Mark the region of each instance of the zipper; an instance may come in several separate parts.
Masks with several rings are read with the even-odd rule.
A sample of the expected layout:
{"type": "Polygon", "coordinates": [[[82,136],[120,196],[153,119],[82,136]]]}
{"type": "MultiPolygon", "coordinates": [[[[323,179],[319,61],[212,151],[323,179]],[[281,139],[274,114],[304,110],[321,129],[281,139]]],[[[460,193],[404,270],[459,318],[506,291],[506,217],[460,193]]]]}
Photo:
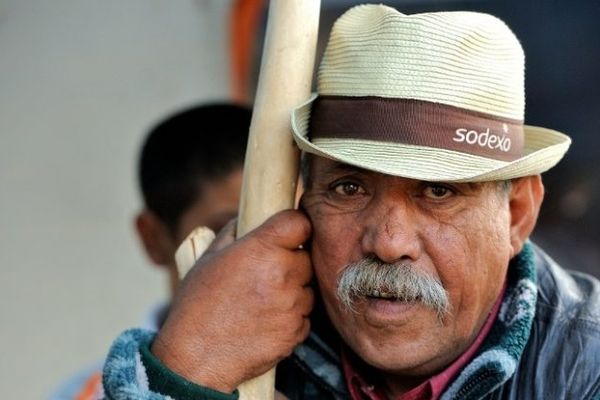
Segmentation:
{"type": "Polygon", "coordinates": [[[466,395],[476,386],[480,384],[483,381],[492,376],[495,373],[489,370],[485,370],[480,374],[473,379],[466,383],[456,394],[455,399],[459,399],[463,400],[466,395]]]}

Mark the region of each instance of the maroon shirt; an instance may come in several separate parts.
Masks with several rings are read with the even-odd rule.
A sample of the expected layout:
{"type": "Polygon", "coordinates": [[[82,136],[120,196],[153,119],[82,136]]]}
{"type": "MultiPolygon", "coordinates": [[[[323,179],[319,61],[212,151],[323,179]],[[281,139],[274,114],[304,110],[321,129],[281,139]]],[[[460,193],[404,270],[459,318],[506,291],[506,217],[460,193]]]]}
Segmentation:
{"type": "MultiPolygon", "coordinates": [[[[468,363],[473,357],[489,333],[499,311],[504,292],[504,288],[491,310],[489,315],[480,332],[468,349],[443,371],[427,380],[416,387],[394,399],[395,400],[437,400],[452,380],[468,363]]],[[[346,351],[342,351],[342,362],[346,383],[353,400],[386,400],[387,398],[382,387],[373,384],[355,368],[352,365],[346,351]]]]}

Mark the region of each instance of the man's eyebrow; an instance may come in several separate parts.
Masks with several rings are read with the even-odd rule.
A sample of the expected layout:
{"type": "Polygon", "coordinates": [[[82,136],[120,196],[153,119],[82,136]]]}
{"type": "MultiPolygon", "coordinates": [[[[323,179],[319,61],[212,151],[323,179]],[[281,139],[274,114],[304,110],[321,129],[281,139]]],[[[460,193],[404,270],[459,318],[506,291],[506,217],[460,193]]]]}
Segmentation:
{"type": "Polygon", "coordinates": [[[421,183],[426,184],[449,184],[460,185],[468,188],[472,190],[478,189],[479,188],[483,186],[483,183],[479,182],[463,182],[443,181],[438,181],[422,180],[421,183]]]}
{"type": "MultiPolygon", "coordinates": [[[[456,185],[463,188],[468,191],[474,193],[480,191],[485,187],[485,183],[481,182],[437,182],[440,183],[447,184],[456,185]]],[[[426,182],[429,183],[437,183],[435,182],[426,182]]]]}

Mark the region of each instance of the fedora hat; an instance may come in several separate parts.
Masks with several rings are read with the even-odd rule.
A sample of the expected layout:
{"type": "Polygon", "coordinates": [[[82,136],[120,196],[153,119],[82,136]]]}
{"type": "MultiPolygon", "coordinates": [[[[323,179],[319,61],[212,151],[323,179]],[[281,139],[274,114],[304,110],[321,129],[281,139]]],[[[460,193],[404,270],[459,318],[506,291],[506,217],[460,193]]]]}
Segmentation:
{"type": "Polygon", "coordinates": [[[293,135],[300,149],[309,153],[385,174],[427,181],[482,181],[501,180],[541,173],[552,167],[563,157],[571,142],[568,136],[550,129],[524,125],[524,55],[520,43],[504,22],[490,15],[473,12],[441,12],[405,15],[392,8],[381,5],[361,5],[348,10],[334,24],[318,73],[317,93],[292,111],[292,125],[293,135]]]}

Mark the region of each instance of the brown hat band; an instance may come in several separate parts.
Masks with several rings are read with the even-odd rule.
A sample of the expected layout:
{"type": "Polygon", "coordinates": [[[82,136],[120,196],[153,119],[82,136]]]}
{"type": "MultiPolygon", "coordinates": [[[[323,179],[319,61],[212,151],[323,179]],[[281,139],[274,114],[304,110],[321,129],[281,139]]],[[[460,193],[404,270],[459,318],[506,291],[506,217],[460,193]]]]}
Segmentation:
{"type": "Polygon", "coordinates": [[[492,116],[443,104],[411,99],[402,99],[374,97],[319,96],[312,105],[309,133],[310,140],[319,138],[360,139],[432,147],[453,150],[503,161],[513,161],[521,157],[524,143],[523,125],[522,121],[492,116]]]}

